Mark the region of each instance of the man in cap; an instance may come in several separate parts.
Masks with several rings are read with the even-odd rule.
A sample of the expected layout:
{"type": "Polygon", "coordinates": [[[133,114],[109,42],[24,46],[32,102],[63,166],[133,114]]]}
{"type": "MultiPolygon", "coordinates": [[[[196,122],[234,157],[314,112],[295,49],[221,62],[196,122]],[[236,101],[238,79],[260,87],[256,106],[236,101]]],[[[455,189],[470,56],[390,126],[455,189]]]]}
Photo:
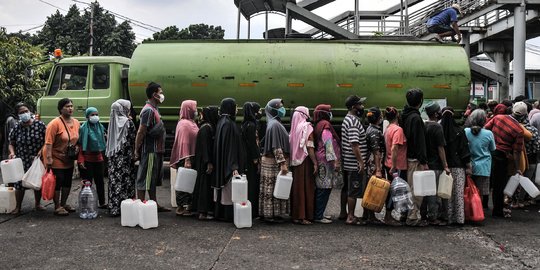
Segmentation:
{"type": "Polygon", "coordinates": [[[462,38],[459,28],[457,24],[458,19],[457,18],[458,13],[463,14],[461,9],[458,4],[454,4],[450,7],[445,9],[434,16],[428,19],[427,24],[428,32],[437,34],[436,39],[437,41],[442,42],[443,37],[452,37],[452,40],[454,40],[456,34],[457,36],[456,42],[459,44],[462,38]]]}
{"type": "Polygon", "coordinates": [[[348,109],[348,113],[345,117],[342,124],[342,152],[344,176],[344,186],[342,190],[342,204],[340,218],[346,214],[346,224],[351,224],[362,225],[366,223],[358,220],[354,215],[357,199],[362,198],[364,185],[366,180],[366,165],[368,153],[366,134],[360,120],[364,112],[364,102],[366,98],[361,98],[355,95],[347,97],[345,104],[348,109]],[[348,214],[345,210],[344,196],[348,207],[348,214]]]}
{"type": "Polygon", "coordinates": [[[512,106],[512,115],[502,114],[495,115],[485,126],[485,128],[492,131],[495,139],[496,149],[492,154],[492,165],[491,180],[493,191],[493,208],[492,215],[495,217],[505,217],[509,218],[511,214],[510,209],[504,209],[504,189],[509,179],[508,175],[519,174],[523,174],[519,165],[524,143],[524,132],[522,127],[516,119],[523,115],[527,115],[527,105],[523,102],[518,102],[512,106]],[[509,168],[509,165],[513,165],[513,168],[509,168]]]}
{"type": "MultiPolygon", "coordinates": [[[[446,159],[445,147],[446,143],[442,126],[438,122],[441,115],[441,106],[436,102],[430,102],[425,107],[425,111],[429,118],[429,120],[425,122],[425,127],[427,158],[428,167],[435,172],[436,180],[438,180],[440,175],[444,172],[449,175],[450,173],[446,159]]],[[[426,217],[431,225],[446,225],[447,219],[446,211],[447,207],[447,200],[441,200],[436,196],[428,196],[423,198],[427,206],[427,210],[426,217]]]]}

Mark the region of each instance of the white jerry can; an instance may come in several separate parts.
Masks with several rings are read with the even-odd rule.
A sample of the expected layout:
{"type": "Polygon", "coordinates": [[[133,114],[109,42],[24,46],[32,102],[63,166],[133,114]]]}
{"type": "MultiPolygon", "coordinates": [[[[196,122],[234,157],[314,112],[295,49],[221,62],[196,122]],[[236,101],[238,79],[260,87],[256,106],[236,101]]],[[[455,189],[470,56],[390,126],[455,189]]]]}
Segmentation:
{"type": "Polygon", "coordinates": [[[158,227],[158,217],[157,204],[156,202],[152,200],[147,200],[149,201],[139,202],[137,203],[138,207],[139,221],[139,226],[144,229],[146,229],[158,227]]]}
{"type": "Polygon", "coordinates": [[[121,224],[122,226],[133,227],[137,226],[139,222],[138,204],[141,202],[139,199],[126,199],[121,202],[121,224]]]}
{"type": "Polygon", "coordinates": [[[196,181],[197,175],[197,171],[193,169],[191,169],[180,167],[177,171],[176,181],[175,186],[175,190],[189,193],[193,193],[196,181]]]}
{"type": "Polygon", "coordinates": [[[519,185],[520,181],[520,175],[518,174],[511,176],[503,192],[506,195],[510,197],[513,196],[514,193],[519,185]]]}
{"type": "Polygon", "coordinates": [[[0,185],[0,214],[8,213],[8,214],[12,212],[16,207],[16,201],[15,192],[14,188],[10,187],[6,187],[5,185],[0,185]]]}
{"type": "Polygon", "coordinates": [[[435,172],[431,170],[425,171],[415,171],[413,174],[413,190],[414,196],[435,196],[437,193],[435,172]]]}
{"type": "Polygon", "coordinates": [[[285,175],[283,175],[280,173],[277,177],[276,183],[274,188],[273,195],[275,198],[280,199],[286,200],[289,199],[292,186],[292,180],[293,182],[292,173],[290,172],[285,175]]]}
{"type": "Polygon", "coordinates": [[[437,196],[438,196],[443,199],[450,199],[452,195],[453,184],[453,180],[452,176],[443,171],[440,176],[439,179],[439,184],[437,192],[437,196]]]}
{"type": "Polygon", "coordinates": [[[22,179],[24,175],[24,169],[22,161],[19,157],[14,159],[10,159],[4,160],[0,162],[0,167],[2,174],[3,183],[6,184],[11,183],[15,183],[22,180],[22,179]]]}
{"type": "Polygon", "coordinates": [[[246,202],[235,203],[234,206],[234,223],[237,228],[248,228],[252,227],[252,207],[250,201],[244,201],[246,202]]]}
{"type": "Polygon", "coordinates": [[[232,202],[237,203],[239,203],[244,202],[248,200],[247,196],[248,190],[248,183],[247,178],[245,175],[239,176],[241,175],[233,176],[233,177],[231,181],[232,183],[232,193],[231,198],[232,202]]]}

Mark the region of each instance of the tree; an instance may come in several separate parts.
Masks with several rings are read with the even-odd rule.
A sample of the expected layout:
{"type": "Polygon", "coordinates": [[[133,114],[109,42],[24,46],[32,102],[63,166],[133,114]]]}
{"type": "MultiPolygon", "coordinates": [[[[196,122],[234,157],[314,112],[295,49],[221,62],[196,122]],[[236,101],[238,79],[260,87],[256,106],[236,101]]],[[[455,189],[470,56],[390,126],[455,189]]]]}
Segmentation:
{"type": "Polygon", "coordinates": [[[0,28],[0,101],[2,101],[2,107],[13,107],[18,101],[24,101],[35,108],[37,98],[41,95],[40,91],[32,91],[32,89],[39,89],[47,85],[44,76],[50,66],[43,65],[35,66],[34,73],[28,76],[27,71],[30,66],[43,62],[44,50],[40,47],[32,45],[15,36],[8,36],[6,32],[5,28],[0,28]]]}
{"type": "Polygon", "coordinates": [[[129,43],[123,42],[126,40],[135,40],[135,35],[133,32],[131,27],[127,21],[125,21],[117,26],[113,31],[107,38],[104,43],[103,48],[109,55],[117,55],[126,57],[130,58],[135,48],[135,44],[133,42],[129,43]]]}
{"type": "Polygon", "coordinates": [[[153,40],[169,40],[192,39],[223,39],[225,30],[221,28],[221,26],[214,27],[213,25],[207,25],[202,23],[200,24],[193,24],[186,28],[180,30],[175,26],[170,26],[159,32],[153,33],[153,40]]]}
{"type": "Polygon", "coordinates": [[[64,17],[59,11],[48,17],[42,30],[38,32],[38,42],[44,46],[48,52],[52,52],[55,48],[61,48],[66,55],[78,55],[89,54],[90,44],[90,33],[91,9],[93,9],[93,55],[131,56],[135,46],[135,36],[128,22],[117,24],[115,16],[110,13],[100,6],[98,2],[93,2],[89,8],[85,9],[82,15],[76,5],[72,5],[64,17]]]}

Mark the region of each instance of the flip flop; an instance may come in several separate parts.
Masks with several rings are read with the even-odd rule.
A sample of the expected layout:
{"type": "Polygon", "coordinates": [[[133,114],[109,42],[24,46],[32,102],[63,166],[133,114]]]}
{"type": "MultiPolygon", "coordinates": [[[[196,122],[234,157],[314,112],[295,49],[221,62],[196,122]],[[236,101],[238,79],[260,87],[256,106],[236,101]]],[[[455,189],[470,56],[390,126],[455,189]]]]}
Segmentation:
{"type": "Polygon", "coordinates": [[[71,212],[75,212],[76,210],[69,205],[64,205],[63,207],[66,211],[71,212]]]}
{"type": "Polygon", "coordinates": [[[60,207],[56,209],[55,208],[54,214],[58,216],[68,216],[69,214],[69,213],[65,208],[61,207],[60,207]]]}

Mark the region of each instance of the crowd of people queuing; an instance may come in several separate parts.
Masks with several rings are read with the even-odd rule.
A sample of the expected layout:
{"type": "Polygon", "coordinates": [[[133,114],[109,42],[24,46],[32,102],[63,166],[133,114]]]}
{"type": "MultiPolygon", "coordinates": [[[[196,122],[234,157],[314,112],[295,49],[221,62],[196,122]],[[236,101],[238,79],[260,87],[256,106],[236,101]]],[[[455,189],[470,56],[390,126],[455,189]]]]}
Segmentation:
{"type": "MultiPolygon", "coordinates": [[[[332,223],[335,218],[324,214],[332,189],[341,189],[339,219],[350,225],[378,224],[419,226],[457,224],[465,224],[464,193],[466,178],[471,177],[479,189],[484,209],[488,211],[489,194],[492,194],[492,216],[510,218],[512,208],[519,208],[536,201],[521,190],[510,198],[502,193],[510,176],[519,173],[533,180],[540,151],[540,104],[519,97],[515,100],[476,105],[469,104],[464,115],[464,125],[458,124],[456,112],[449,106],[442,108],[436,101],[425,104],[422,89],[409,89],[405,96],[407,105],[400,111],[395,107],[365,109],[366,98],[351,95],[343,102],[348,111],[341,124],[341,136],[334,128],[331,104],[318,104],[311,113],[305,105],[293,108],[289,133],[282,122],[287,112],[280,98],[271,99],[264,107],[254,101],[243,104],[243,123],[236,125],[238,106],[233,98],[224,98],[219,107],[209,106],[199,110],[195,100],[182,100],[170,161],[170,168],[190,168],[198,171],[194,193],[176,192],[176,216],[196,216],[201,220],[216,219],[232,222],[231,178],[244,173],[248,181],[248,197],[252,205],[252,215],[268,222],[279,223],[290,218],[295,224],[332,223]],[[442,174],[451,175],[454,181],[451,199],[442,199],[436,196],[413,197],[413,207],[402,220],[395,220],[391,214],[392,202],[388,197],[386,216],[379,220],[373,211],[364,208],[363,217],[354,216],[359,199],[363,197],[367,181],[373,176],[391,181],[396,175],[405,180],[414,189],[412,178],[415,171],[434,170],[437,179],[442,174]],[[273,196],[277,175],[290,172],[293,178],[290,200],[282,200],[273,196]],[[420,110],[422,105],[429,119],[423,121],[420,110]],[[262,130],[260,120],[266,116],[266,128],[262,130]]],[[[121,200],[137,197],[144,200],[146,194],[158,204],[158,212],[171,211],[159,203],[156,196],[156,187],[162,184],[165,146],[165,127],[158,109],[165,97],[160,84],[150,83],[146,89],[147,101],[140,113],[140,124],[137,131],[130,114],[132,103],[121,98],[112,104],[108,130],[100,123],[98,110],[92,106],[85,110],[86,121],[82,125],[73,116],[73,102],[66,97],[58,102],[59,116],[46,125],[33,117],[30,106],[20,102],[15,108],[15,114],[6,122],[7,158],[20,157],[27,171],[36,156],[42,156],[46,169],[51,169],[56,177],[54,202],[56,215],[64,216],[76,210],[67,203],[71,187],[74,165],[78,166],[82,179],[94,181],[98,196],[99,208],[108,209],[110,216],[119,216],[121,200]],[[108,169],[108,197],[105,193],[104,168],[108,169]]],[[[24,190],[20,182],[15,184],[17,204],[13,214],[20,213],[24,190]]],[[[35,209],[41,212],[40,193],[35,191],[35,209]]]]}

